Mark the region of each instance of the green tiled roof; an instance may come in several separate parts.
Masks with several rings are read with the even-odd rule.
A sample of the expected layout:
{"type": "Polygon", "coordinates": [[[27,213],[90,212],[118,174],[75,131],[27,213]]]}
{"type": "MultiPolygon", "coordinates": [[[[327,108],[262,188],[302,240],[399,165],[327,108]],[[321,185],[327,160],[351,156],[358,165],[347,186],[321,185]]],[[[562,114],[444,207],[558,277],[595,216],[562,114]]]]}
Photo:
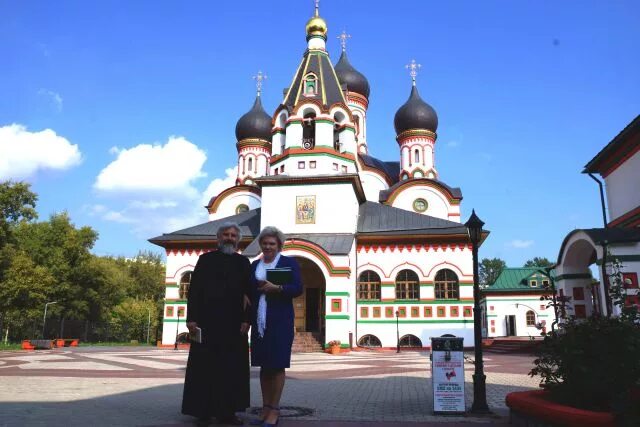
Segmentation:
{"type": "Polygon", "coordinates": [[[528,278],[536,274],[543,276],[545,279],[549,277],[542,268],[505,268],[494,282],[482,291],[486,293],[489,292],[540,292],[543,288],[540,278],[538,281],[537,287],[530,287],[528,278]]]}

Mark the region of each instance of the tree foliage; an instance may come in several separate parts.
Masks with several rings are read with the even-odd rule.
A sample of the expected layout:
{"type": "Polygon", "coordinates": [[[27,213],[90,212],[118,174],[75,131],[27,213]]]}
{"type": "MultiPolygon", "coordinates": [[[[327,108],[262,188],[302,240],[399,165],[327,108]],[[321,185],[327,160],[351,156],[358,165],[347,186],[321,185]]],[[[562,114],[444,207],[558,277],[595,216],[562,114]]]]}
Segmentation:
{"type": "Polygon", "coordinates": [[[52,214],[47,220],[36,222],[35,204],[38,196],[31,192],[27,183],[0,182],[0,332],[11,323],[15,339],[30,338],[34,328],[40,328],[45,302],[57,301],[49,307],[47,318],[53,318],[105,323],[105,330],[119,331],[117,335],[127,339],[141,339],[151,313],[152,328],[157,325],[164,295],[164,267],[161,255],[149,252],[140,252],[132,259],[96,256],[90,252],[98,238],[98,233],[90,227],[76,227],[66,212],[52,214]]]}
{"type": "Polygon", "coordinates": [[[481,286],[488,286],[492,284],[497,278],[506,266],[506,262],[499,258],[483,258],[479,265],[479,278],[481,286]]]}
{"type": "Polygon", "coordinates": [[[534,258],[527,261],[524,265],[524,267],[530,267],[534,268],[536,267],[541,268],[550,267],[554,264],[545,257],[534,257],[534,258]]]}

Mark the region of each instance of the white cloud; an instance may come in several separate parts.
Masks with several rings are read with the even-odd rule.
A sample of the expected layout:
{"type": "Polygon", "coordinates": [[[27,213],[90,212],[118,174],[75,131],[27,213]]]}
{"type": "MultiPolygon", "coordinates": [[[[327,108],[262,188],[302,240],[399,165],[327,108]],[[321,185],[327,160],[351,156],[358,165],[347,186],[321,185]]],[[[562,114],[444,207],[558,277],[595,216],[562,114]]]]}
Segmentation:
{"type": "Polygon", "coordinates": [[[534,241],[532,240],[524,240],[516,239],[509,242],[507,243],[507,247],[508,246],[519,249],[527,248],[533,245],[534,241]]]}
{"type": "Polygon", "coordinates": [[[0,179],[22,179],[31,176],[41,169],[50,169],[65,170],[81,163],[82,157],[77,145],[71,143],[64,137],[57,135],[55,131],[48,129],[37,132],[29,132],[24,125],[12,124],[0,128],[0,179]]]}
{"type": "MultiPolygon", "coordinates": [[[[131,189],[140,190],[140,186],[136,187],[119,185],[109,192],[103,191],[102,194],[116,195],[117,199],[107,203],[110,207],[100,204],[84,207],[90,215],[100,218],[105,221],[127,225],[133,234],[144,239],[196,225],[208,221],[208,214],[204,207],[209,201],[211,197],[218,195],[221,191],[234,185],[237,175],[237,167],[227,168],[223,177],[213,179],[202,193],[191,186],[192,180],[203,175],[199,168],[192,168],[191,180],[185,174],[180,187],[166,182],[161,195],[157,192],[151,195],[147,192],[144,198],[140,197],[140,193],[131,189]],[[183,189],[191,187],[191,191],[180,191],[166,192],[166,188],[183,189]]],[[[125,156],[125,161],[113,168],[125,172],[130,164],[126,156],[137,147],[128,150],[118,148],[116,153],[119,157],[109,167],[120,160],[125,156]]],[[[143,153],[133,153],[149,160],[149,151],[146,147],[143,153]]],[[[164,153],[153,153],[160,161],[164,161],[164,153]]],[[[196,146],[186,142],[194,147],[196,153],[201,152],[196,146]]],[[[164,147],[151,147],[156,149],[165,147],[171,143],[171,139],[164,147]]],[[[152,191],[160,187],[150,186],[152,191]]],[[[158,166],[166,172],[166,167],[158,166]]],[[[172,171],[179,166],[171,166],[172,171]]],[[[182,167],[187,167],[186,163],[182,163],[182,167]]],[[[100,174],[105,173],[106,168],[100,174]]],[[[171,155],[176,156],[173,151],[171,155]]]]}
{"type": "Polygon", "coordinates": [[[42,95],[48,98],[57,112],[61,112],[63,108],[63,100],[60,94],[54,91],[53,91],[46,89],[40,89],[38,92],[39,95],[42,95]]]}
{"type": "Polygon", "coordinates": [[[187,196],[193,196],[198,193],[192,186],[193,181],[207,175],[201,170],[206,158],[205,152],[183,137],[171,136],[165,145],[140,144],[129,149],[123,149],[114,147],[109,151],[118,157],[100,172],[93,187],[104,192],[127,192],[156,191],[166,193],[181,193],[187,196]]]}
{"type": "Polygon", "coordinates": [[[237,176],[237,166],[230,168],[225,169],[226,178],[217,178],[211,181],[209,185],[202,195],[202,201],[204,205],[208,204],[211,198],[218,195],[222,191],[235,185],[236,180],[237,176]]]}

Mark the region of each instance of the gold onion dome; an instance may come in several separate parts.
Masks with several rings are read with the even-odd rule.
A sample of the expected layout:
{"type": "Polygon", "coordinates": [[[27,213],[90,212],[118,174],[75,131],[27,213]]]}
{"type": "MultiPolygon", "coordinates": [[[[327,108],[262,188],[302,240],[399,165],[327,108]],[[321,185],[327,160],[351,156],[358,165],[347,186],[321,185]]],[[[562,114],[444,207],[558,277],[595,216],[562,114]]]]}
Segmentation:
{"type": "Polygon", "coordinates": [[[317,15],[309,19],[306,25],[306,31],[307,37],[316,36],[320,36],[326,38],[327,32],[327,25],[324,19],[317,15]]]}

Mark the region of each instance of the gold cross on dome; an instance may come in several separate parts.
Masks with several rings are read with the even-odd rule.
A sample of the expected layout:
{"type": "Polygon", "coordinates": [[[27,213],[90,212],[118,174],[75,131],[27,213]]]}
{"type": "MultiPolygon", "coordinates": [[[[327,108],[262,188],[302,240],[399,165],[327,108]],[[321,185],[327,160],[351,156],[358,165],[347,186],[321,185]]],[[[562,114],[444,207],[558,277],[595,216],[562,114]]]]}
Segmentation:
{"type": "Polygon", "coordinates": [[[263,81],[267,79],[267,75],[262,72],[263,71],[258,71],[257,75],[252,78],[256,81],[257,95],[260,96],[262,87],[263,81]]]}
{"type": "Polygon", "coordinates": [[[417,64],[415,60],[416,59],[412,59],[410,64],[406,65],[405,67],[410,70],[410,75],[412,79],[412,83],[415,87],[416,81],[416,77],[418,73],[417,70],[421,68],[421,64],[417,64]]]}
{"type": "Polygon", "coordinates": [[[340,43],[342,47],[342,51],[346,51],[346,47],[347,39],[351,38],[351,35],[347,34],[345,29],[337,38],[340,39],[340,43]]]}
{"type": "Polygon", "coordinates": [[[319,1],[321,0],[314,0],[315,6],[315,15],[316,17],[319,16],[319,1]]]}

